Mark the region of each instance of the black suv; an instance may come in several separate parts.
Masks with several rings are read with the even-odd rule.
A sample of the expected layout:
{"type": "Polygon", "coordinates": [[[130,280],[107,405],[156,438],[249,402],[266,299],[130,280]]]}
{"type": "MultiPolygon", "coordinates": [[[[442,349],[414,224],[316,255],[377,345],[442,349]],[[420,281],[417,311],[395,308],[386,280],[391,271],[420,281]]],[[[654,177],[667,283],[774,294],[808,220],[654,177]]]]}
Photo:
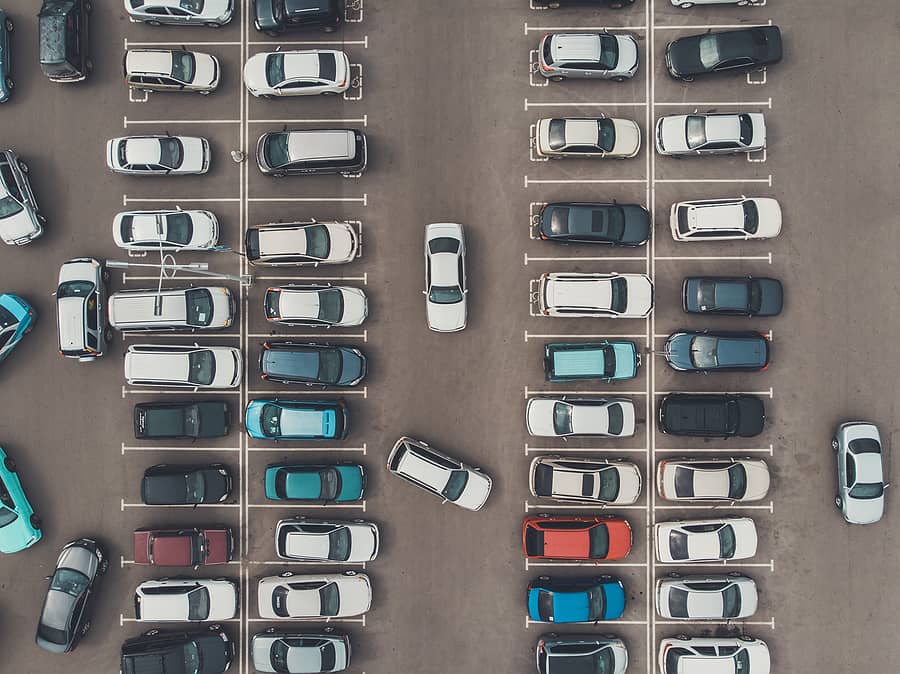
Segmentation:
{"type": "Polygon", "coordinates": [[[329,386],[338,387],[356,386],[364,379],[367,369],[366,357],[356,348],[323,344],[301,344],[289,342],[267,342],[262,345],[259,364],[262,379],[289,384],[294,383],[325,387],[329,386]]]}
{"type": "Polygon", "coordinates": [[[141,496],[143,504],[152,505],[192,505],[204,503],[215,503],[225,501],[232,491],[233,479],[226,466],[222,464],[194,465],[175,465],[159,464],[145,470],[141,485],[141,496]]]}
{"type": "Polygon", "coordinates": [[[734,394],[669,394],[660,400],[658,412],[659,428],[661,432],[675,435],[695,437],[754,437],[762,432],[766,419],[764,403],[761,399],[752,395],[734,394]]]}
{"type": "Polygon", "coordinates": [[[44,0],[39,15],[39,48],[41,69],[50,80],[56,82],[77,82],[85,79],[93,67],[88,55],[88,18],[91,11],[91,4],[89,0],[44,0]]]}
{"type": "Polygon", "coordinates": [[[275,37],[288,30],[305,29],[318,29],[324,32],[334,32],[340,24],[344,11],[342,0],[255,0],[254,4],[256,29],[275,37]]]}
{"type": "Polygon", "coordinates": [[[198,674],[223,674],[231,666],[235,653],[235,644],[218,625],[211,625],[207,631],[187,632],[162,632],[154,629],[124,642],[121,649],[121,674],[168,674],[174,672],[194,672],[198,674]]]}
{"type": "Polygon", "coordinates": [[[156,439],[160,438],[189,439],[222,437],[228,435],[230,424],[230,412],[227,404],[220,401],[190,401],[177,403],[139,403],[134,406],[134,433],[136,439],[156,439]]]}

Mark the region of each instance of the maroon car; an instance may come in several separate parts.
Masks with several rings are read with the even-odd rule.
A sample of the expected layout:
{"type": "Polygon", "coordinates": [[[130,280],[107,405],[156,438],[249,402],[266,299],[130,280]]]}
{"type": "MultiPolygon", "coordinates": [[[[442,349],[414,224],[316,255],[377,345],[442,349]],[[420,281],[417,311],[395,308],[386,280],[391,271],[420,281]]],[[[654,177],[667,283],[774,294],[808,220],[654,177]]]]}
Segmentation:
{"type": "Polygon", "coordinates": [[[134,532],[134,563],[140,565],[199,567],[204,565],[223,564],[231,561],[234,550],[233,531],[227,527],[175,529],[139,529],[134,532]]]}

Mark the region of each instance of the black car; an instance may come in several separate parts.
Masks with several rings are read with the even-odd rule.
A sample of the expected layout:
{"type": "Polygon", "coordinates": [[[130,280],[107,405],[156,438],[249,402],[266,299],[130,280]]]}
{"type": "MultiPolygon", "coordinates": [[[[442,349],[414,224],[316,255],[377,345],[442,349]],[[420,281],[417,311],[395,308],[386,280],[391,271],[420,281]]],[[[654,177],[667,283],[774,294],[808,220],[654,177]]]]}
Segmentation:
{"type": "Polygon", "coordinates": [[[52,82],[77,82],[85,79],[93,67],[88,54],[89,39],[88,34],[89,15],[91,11],[91,0],[44,0],[38,16],[40,68],[52,82]]]}
{"type": "Polygon", "coordinates": [[[230,423],[230,413],[227,403],[220,401],[189,401],[176,403],[140,403],[135,405],[133,414],[134,434],[136,439],[191,439],[224,437],[229,433],[230,423]]]}
{"type": "Polygon", "coordinates": [[[687,313],[744,316],[775,316],[781,313],[783,305],[783,287],[780,281],[769,278],[737,277],[687,277],[683,283],[683,310],[687,313]]]}
{"type": "Polygon", "coordinates": [[[754,437],[762,432],[766,418],[763,400],[756,396],[743,394],[686,394],[679,393],[667,395],[660,400],[658,412],[658,424],[661,432],[674,435],[696,437],[754,437]]]}
{"type": "Polygon", "coordinates": [[[770,352],[768,338],[764,334],[753,332],[710,331],[696,332],[675,332],[667,338],[664,349],[664,355],[669,366],[676,370],[706,373],[720,371],[762,371],[768,368],[770,352]]]}
{"type": "Polygon", "coordinates": [[[262,378],[286,384],[297,383],[313,386],[328,386],[343,387],[356,386],[364,379],[367,369],[367,361],[362,352],[355,348],[325,344],[303,344],[288,342],[267,342],[262,345],[259,364],[262,378]]]}
{"type": "Polygon", "coordinates": [[[231,493],[233,482],[231,474],[223,464],[196,465],[175,465],[159,464],[145,470],[141,485],[141,496],[143,504],[152,505],[188,505],[206,503],[217,503],[226,500],[231,493]]]}
{"type": "Polygon", "coordinates": [[[782,57],[782,43],[780,29],[776,26],[763,26],[689,36],[672,41],[667,46],[665,55],[668,72],[673,77],[687,81],[693,80],[696,76],[719,72],[740,73],[759,69],[780,61],[782,57]]]}
{"type": "Polygon", "coordinates": [[[650,235],[651,224],[649,212],[643,207],[637,204],[560,202],[545,204],[538,217],[538,231],[541,239],[566,243],[594,243],[624,246],[638,246],[647,242],[650,235]]]}
{"type": "Polygon", "coordinates": [[[46,577],[50,584],[39,619],[35,640],[38,646],[50,652],[61,653],[72,651],[90,628],[90,612],[91,600],[99,579],[108,569],[107,555],[96,541],[86,538],[67,542],[58,558],[54,575],[46,577]]]}
{"type": "Polygon", "coordinates": [[[235,644],[218,625],[212,625],[206,631],[182,632],[174,632],[151,630],[137,637],[125,641],[121,648],[121,674],[222,674],[230,667],[235,655],[235,644]]]}
{"type": "Polygon", "coordinates": [[[340,25],[344,12],[342,0],[255,0],[254,4],[256,29],[275,37],[288,30],[305,29],[317,29],[327,32],[333,32],[340,25]]]}

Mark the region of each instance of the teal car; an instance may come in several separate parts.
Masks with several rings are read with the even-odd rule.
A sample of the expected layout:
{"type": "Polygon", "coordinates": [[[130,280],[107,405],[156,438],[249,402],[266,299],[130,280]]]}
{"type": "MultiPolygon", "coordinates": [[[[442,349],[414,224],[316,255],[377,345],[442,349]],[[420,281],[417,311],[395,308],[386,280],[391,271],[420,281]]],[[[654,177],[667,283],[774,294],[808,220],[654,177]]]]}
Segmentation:
{"type": "Polygon", "coordinates": [[[578,343],[549,343],[545,345],[544,360],[545,375],[547,380],[553,382],[562,382],[586,380],[599,380],[607,382],[626,380],[636,377],[641,361],[635,342],[628,340],[605,340],[600,342],[578,343]]]}
{"type": "Polygon", "coordinates": [[[41,521],[37,516],[27,498],[17,475],[15,461],[0,447],[0,552],[5,553],[19,552],[37,543],[42,537],[41,521]]]}
{"type": "Polygon", "coordinates": [[[249,436],[254,439],[287,440],[333,440],[344,439],[349,432],[350,424],[349,410],[344,399],[329,401],[282,401],[274,399],[255,399],[248,402],[245,414],[245,427],[249,436]]]}
{"type": "Polygon", "coordinates": [[[297,464],[274,464],[267,467],[265,474],[265,489],[266,497],[271,500],[281,500],[319,502],[349,502],[362,500],[365,489],[365,470],[363,465],[348,463],[325,465],[297,464]]]}
{"type": "Polygon", "coordinates": [[[5,293],[0,295],[0,363],[8,357],[26,334],[32,330],[36,317],[36,311],[24,300],[15,294],[5,293]]]}

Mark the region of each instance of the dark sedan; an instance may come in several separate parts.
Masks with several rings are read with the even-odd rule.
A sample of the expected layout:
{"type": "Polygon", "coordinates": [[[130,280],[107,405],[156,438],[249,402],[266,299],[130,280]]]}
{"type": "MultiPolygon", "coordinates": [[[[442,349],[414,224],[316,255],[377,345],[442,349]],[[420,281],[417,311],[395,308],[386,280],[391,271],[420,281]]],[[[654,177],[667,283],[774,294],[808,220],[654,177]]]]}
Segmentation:
{"type": "Polygon", "coordinates": [[[704,332],[678,332],[670,335],[665,344],[664,353],[667,362],[674,370],[706,373],[720,371],[761,371],[767,369],[769,362],[769,341],[765,335],[753,332],[702,331],[704,332]]]}
{"type": "Polygon", "coordinates": [[[782,59],[782,42],[780,30],[777,26],[762,26],[689,36],[672,41],[667,46],[665,55],[668,72],[673,77],[687,81],[693,80],[696,76],[719,72],[740,73],[759,69],[778,62],[782,59]]]}
{"type": "Polygon", "coordinates": [[[594,243],[624,246],[638,246],[646,243],[650,235],[651,224],[649,212],[643,207],[636,204],[560,202],[547,204],[541,209],[538,220],[539,235],[541,239],[565,243],[594,243]]]}
{"type": "Polygon", "coordinates": [[[288,384],[297,383],[312,386],[326,386],[343,387],[356,386],[364,379],[367,369],[366,357],[357,349],[349,347],[324,344],[301,344],[289,342],[268,342],[263,345],[260,356],[261,378],[288,384]]]}
{"type": "Polygon", "coordinates": [[[148,468],[144,473],[141,485],[141,495],[143,503],[149,505],[190,505],[221,502],[227,499],[232,489],[232,477],[224,464],[194,465],[172,465],[160,464],[148,468]]]}
{"type": "Polygon", "coordinates": [[[254,24],[257,30],[266,32],[270,36],[276,37],[286,30],[311,29],[318,29],[324,32],[333,32],[340,25],[344,12],[342,0],[254,0],[254,24]]]}
{"type": "Polygon", "coordinates": [[[227,403],[220,401],[188,401],[172,403],[140,403],[135,405],[133,412],[134,435],[136,439],[190,439],[222,437],[228,435],[230,423],[230,413],[227,403]]]}
{"type": "Polygon", "coordinates": [[[120,671],[126,674],[155,674],[189,672],[195,674],[222,674],[230,668],[236,652],[235,644],[218,625],[211,625],[207,630],[191,632],[163,632],[153,629],[137,637],[126,640],[121,647],[120,671]]]}
{"type": "Polygon", "coordinates": [[[775,316],[781,313],[783,306],[783,287],[780,281],[769,278],[737,277],[687,277],[683,283],[683,308],[686,313],[744,316],[775,316]]]}
{"type": "Polygon", "coordinates": [[[58,558],[54,575],[46,577],[50,583],[39,620],[35,640],[38,646],[50,652],[61,653],[72,651],[90,628],[90,601],[99,579],[108,570],[108,560],[104,551],[94,540],[83,538],[67,543],[58,558]]]}
{"type": "Polygon", "coordinates": [[[766,418],[763,400],[753,395],[735,394],[686,394],[678,393],[667,395],[661,399],[658,412],[659,427],[661,432],[680,436],[701,437],[754,437],[762,432],[766,418]]]}

